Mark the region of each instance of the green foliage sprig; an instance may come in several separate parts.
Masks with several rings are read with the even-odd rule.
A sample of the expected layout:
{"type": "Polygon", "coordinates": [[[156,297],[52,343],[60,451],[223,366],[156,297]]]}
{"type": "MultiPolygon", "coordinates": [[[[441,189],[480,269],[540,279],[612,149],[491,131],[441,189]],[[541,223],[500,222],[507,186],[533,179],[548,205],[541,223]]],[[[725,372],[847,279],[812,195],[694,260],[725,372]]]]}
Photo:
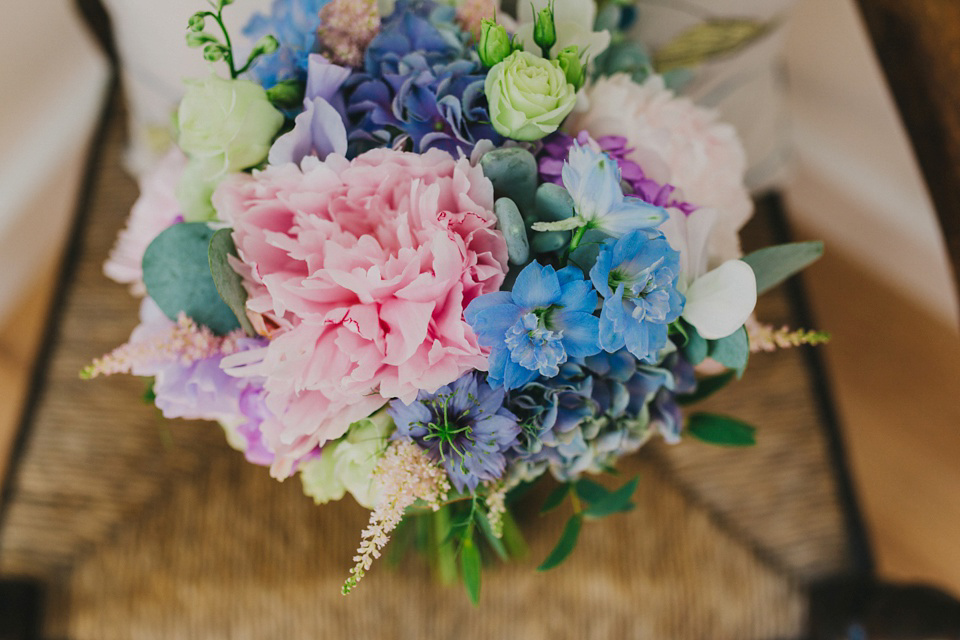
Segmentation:
{"type": "Polygon", "coordinates": [[[206,0],[213,10],[198,11],[188,19],[186,39],[187,45],[193,48],[203,48],[203,57],[210,62],[226,61],[230,75],[234,79],[246,72],[259,57],[275,52],[280,45],[273,35],[265,35],[256,44],[242,67],[237,68],[231,39],[222,17],[224,7],[231,4],[234,0],[206,0]],[[207,18],[213,19],[218,26],[222,34],[222,39],[212,34],[205,32],[207,18]]]}

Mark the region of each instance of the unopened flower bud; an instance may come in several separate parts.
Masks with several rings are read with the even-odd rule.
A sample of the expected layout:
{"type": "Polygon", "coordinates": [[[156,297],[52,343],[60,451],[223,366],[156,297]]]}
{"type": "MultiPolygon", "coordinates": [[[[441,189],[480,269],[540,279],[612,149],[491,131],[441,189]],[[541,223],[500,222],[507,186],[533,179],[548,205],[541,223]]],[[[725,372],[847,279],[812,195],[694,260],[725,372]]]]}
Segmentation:
{"type": "Polygon", "coordinates": [[[199,32],[204,29],[205,23],[203,12],[198,12],[189,17],[188,23],[188,30],[195,32],[199,32]]]}
{"type": "Polygon", "coordinates": [[[275,52],[279,47],[279,43],[275,37],[271,35],[266,35],[257,42],[254,50],[259,54],[270,54],[275,52]]]}
{"type": "Polygon", "coordinates": [[[586,69],[580,58],[579,49],[576,45],[564,48],[558,55],[558,62],[565,75],[568,82],[573,85],[578,90],[584,85],[586,78],[586,69]]]}
{"type": "Polygon", "coordinates": [[[534,35],[534,41],[536,45],[540,47],[545,58],[549,58],[550,49],[556,44],[557,38],[554,17],[553,4],[552,0],[547,6],[535,14],[534,35]]]}
{"type": "Polygon", "coordinates": [[[481,35],[476,48],[481,61],[486,67],[492,67],[508,56],[512,51],[512,45],[511,40],[504,26],[500,25],[490,19],[483,19],[481,25],[481,35]]]}
{"type": "Polygon", "coordinates": [[[203,51],[204,59],[210,62],[216,62],[222,60],[224,57],[224,51],[221,45],[211,43],[206,46],[203,51]]]}

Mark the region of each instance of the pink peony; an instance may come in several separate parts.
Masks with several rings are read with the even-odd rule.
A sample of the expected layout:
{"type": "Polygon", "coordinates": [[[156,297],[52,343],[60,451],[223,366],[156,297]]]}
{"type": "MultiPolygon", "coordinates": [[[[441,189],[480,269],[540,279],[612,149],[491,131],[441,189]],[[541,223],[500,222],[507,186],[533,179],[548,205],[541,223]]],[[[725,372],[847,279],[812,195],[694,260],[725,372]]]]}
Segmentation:
{"type": "Polygon", "coordinates": [[[377,148],[351,161],[332,153],[324,162],[310,156],[300,163],[269,167],[252,175],[232,175],[215,191],[214,204],[221,216],[234,225],[234,237],[243,265],[238,265],[250,294],[247,306],[262,328],[273,327],[270,344],[257,353],[246,352],[224,364],[236,374],[266,377],[267,405],[275,417],[261,425],[266,445],[277,455],[272,474],[282,478],[290,474],[293,461],[318,445],[343,435],[350,423],[369,415],[393,397],[412,403],[419,390],[434,391],[472,369],[486,370],[487,359],[462,311],[476,297],[499,289],[508,266],[504,237],[494,229],[493,188],[480,169],[436,149],[422,155],[377,148]]]}
{"type": "Polygon", "coordinates": [[[738,231],[752,215],[752,202],[744,183],[746,155],[733,126],[719,122],[716,112],[699,107],[686,98],[679,98],[665,86],[661,76],[652,76],[642,85],[635,83],[628,75],[619,74],[598,81],[586,90],[589,108],[572,114],[564,128],[573,135],[585,129],[594,138],[613,135],[626,137],[628,147],[634,148],[628,158],[641,166],[646,176],[657,182],[676,186],[685,201],[717,210],[720,214],[709,243],[712,261],[720,262],[740,256],[738,231]]]}
{"type": "Polygon", "coordinates": [[[140,196],[132,208],[126,227],[119,235],[107,261],[104,265],[104,273],[117,282],[130,285],[131,293],[142,297],[146,292],[142,280],[142,261],[144,253],[152,240],[164,230],[181,219],[181,208],[175,194],[176,187],[186,165],[186,156],[175,146],[161,161],[158,166],[140,181],[140,196]]]}

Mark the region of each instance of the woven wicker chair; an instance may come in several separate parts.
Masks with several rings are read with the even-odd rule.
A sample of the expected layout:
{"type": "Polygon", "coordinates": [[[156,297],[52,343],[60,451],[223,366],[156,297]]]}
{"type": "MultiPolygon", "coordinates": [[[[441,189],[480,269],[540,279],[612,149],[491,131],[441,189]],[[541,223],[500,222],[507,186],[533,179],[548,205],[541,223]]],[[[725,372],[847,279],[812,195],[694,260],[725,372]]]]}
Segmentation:
{"type": "MultiPolygon", "coordinates": [[[[751,362],[750,379],[713,401],[712,410],[734,412],[762,427],[761,443],[753,452],[729,452],[700,446],[650,447],[628,465],[627,472],[643,474],[635,512],[588,527],[575,557],[552,575],[533,575],[532,562],[486,571],[483,608],[472,611],[460,592],[433,584],[425,568],[411,559],[393,570],[383,565],[348,602],[336,594],[365,515],[348,502],[316,510],[293,483],[278,485],[226,447],[212,425],[163,425],[150,407],[137,402],[138,381],[120,378],[94,383],[77,381],[76,373],[88,360],[125,339],[135,316],[136,303],[101,275],[100,264],[137,191],[120,169],[122,104],[116,99],[105,115],[100,143],[92,158],[89,189],[67,259],[47,343],[0,509],[0,638],[261,638],[351,634],[355,637],[498,637],[511,631],[524,637],[683,638],[836,638],[863,629],[873,638],[955,637],[960,621],[957,602],[922,586],[905,589],[876,584],[868,541],[844,463],[842,441],[816,352],[793,352],[751,362]]],[[[795,282],[764,299],[761,312],[769,321],[808,325],[801,287],[795,282]]],[[[778,197],[763,198],[746,243],[784,241],[788,235],[778,197]]],[[[545,555],[558,522],[530,517],[526,521],[534,559],[545,555]]],[[[81,5],[110,46],[105,16],[94,2],[81,5]]],[[[959,175],[942,179],[943,198],[958,198],[959,175]]]]}

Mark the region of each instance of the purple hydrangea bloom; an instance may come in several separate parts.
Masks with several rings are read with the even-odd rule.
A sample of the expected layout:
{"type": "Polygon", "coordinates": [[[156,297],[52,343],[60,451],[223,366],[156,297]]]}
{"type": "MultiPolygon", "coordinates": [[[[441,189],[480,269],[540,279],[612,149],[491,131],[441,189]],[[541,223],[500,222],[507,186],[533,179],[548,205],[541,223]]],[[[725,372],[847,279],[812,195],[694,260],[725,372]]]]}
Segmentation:
{"type": "Polygon", "coordinates": [[[443,386],[434,393],[420,392],[416,401],[408,406],[398,400],[391,401],[388,413],[398,427],[393,438],[411,438],[434,459],[442,463],[451,481],[458,491],[474,491],[481,482],[492,482],[501,478],[506,468],[506,453],[516,445],[520,430],[515,416],[503,406],[505,395],[504,389],[493,389],[475,373],[471,372],[447,386],[443,386]]]}
{"type": "Polygon", "coordinates": [[[686,299],[677,289],[679,270],[679,255],[660,234],[651,236],[648,232],[641,230],[632,232],[615,241],[611,239],[606,242],[590,272],[591,281],[604,299],[600,319],[600,345],[606,351],[612,353],[625,347],[636,357],[645,363],[654,360],[659,350],[667,344],[668,325],[680,317],[686,299]]]}
{"type": "Polygon", "coordinates": [[[488,380],[493,387],[504,386],[507,390],[519,388],[540,376],[553,377],[559,373],[559,367],[570,358],[584,357],[599,353],[598,320],[593,314],[597,304],[597,295],[578,268],[571,266],[557,271],[552,267],[533,262],[521,271],[511,291],[502,291],[483,295],[472,301],[465,311],[465,318],[477,334],[480,344],[490,348],[488,380]]]}
{"type": "MultiPolygon", "coordinates": [[[[675,187],[669,184],[661,184],[647,177],[642,168],[628,157],[633,150],[628,147],[626,138],[619,136],[602,136],[593,141],[606,153],[616,161],[621,171],[621,178],[628,187],[627,195],[633,195],[652,205],[679,209],[688,215],[697,209],[697,206],[674,197],[675,187]]],[[[582,131],[575,138],[558,131],[545,139],[539,157],[539,171],[541,180],[563,186],[562,175],[563,166],[575,141],[582,146],[590,146],[592,140],[586,131],[582,131]]]]}
{"type": "Polygon", "coordinates": [[[381,31],[368,46],[365,55],[365,71],[351,78],[348,112],[352,119],[350,130],[351,152],[356,154],[370,148],[410,143],[413,151],[423,152],[431,148],[439,148],[456,155],[459,150],[469,155],[476,143],[485,138],[499,144],[502,140],[490,123],[483,86],[486,74],[474,49],[465,45],[470,35],[458,28],[453,20],[453,9],[425,1],[400,0],[393,15],[383,22],[381,31]]]}

